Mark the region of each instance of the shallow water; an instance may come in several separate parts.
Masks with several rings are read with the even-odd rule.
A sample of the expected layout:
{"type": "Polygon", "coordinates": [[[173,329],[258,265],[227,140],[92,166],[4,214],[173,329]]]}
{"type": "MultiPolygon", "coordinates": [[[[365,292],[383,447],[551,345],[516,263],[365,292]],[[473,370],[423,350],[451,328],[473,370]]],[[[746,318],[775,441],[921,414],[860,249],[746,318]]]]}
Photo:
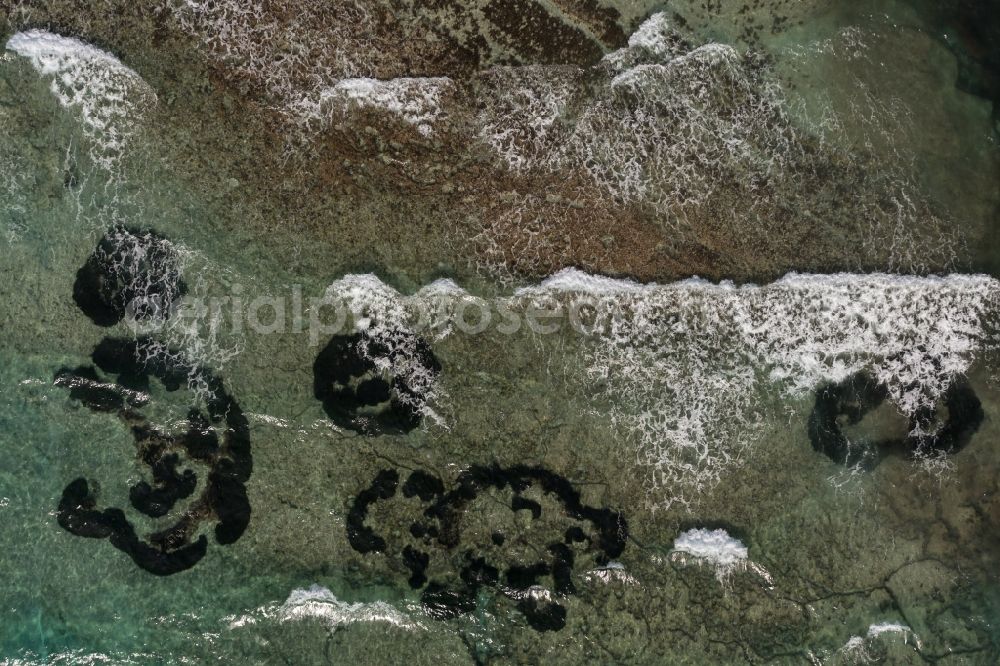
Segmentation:
{"type": "MultiPolygon", "coordinates": [[[[475,19],[490,48],[468,57],[459,9],[440,9],[443,56],[422,52],[377,21],[329,61],[311,52],[271,71],[269,58],[298,33],[325,40],[342,25],[322,11],[275,19],[264,5],[174,5],[89,13],[27,2],[6,6],[0,85],[0,663],[615,663],[996,663],[1000,649],[997,336],[1000,302],[995,243],[997,140],[990,99],[955,87],[956,52],[980,58],[980,37],[949,41],[936,32],[933,13],[900,4],[877,14],[846,7],[673,3],[655,17],[643,3],[623,3],[616,18],[560,2],[545,10],[586,37],[555,50],[527,27],[512,29],[501,13],[475,19]],[[87,264],[109,272],[109,285],[142,304],[155,294],[183,294],[159,318],[102,325],[78,273],[87,264]],[[197,483],[158,517],[144,515],[131,496],[142,482],[170,491],[141,453],[162,461],[173,451],[197,483]],[[146,551],[108,526],[108,507],[120,507],[138,540],[179,524],[181,536],[146,551]],[[193,407],[223,443],[249,437],[249,454],[195,449],[193,407]],[[204,535],[205,556],[169,575],[153,575],[150,557],[169,561],[204,535]],[[108,338],[163,344],[107,358],[108,338]],[[159,234],[158,254],[144,240],[123,247],[121,226],[159,234]],[[95,505],[67,490],[84,477],[95,505]],[[231,25],[231,44],[205,30],[231,25]],[[238,525],[243,488],[250,522],[238,525]]],[[[399,3],[398,35],[420,34],[429,13],[399,3]]]]}

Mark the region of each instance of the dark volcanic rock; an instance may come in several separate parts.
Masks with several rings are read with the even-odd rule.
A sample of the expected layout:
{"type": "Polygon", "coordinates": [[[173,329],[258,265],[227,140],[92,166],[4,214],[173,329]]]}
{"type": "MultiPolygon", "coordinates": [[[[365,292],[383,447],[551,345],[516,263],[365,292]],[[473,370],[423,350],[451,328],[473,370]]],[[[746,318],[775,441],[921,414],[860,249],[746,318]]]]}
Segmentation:
{"type": "Polygon", "coordinates": [[[399,434],[412,430],[420,424],[422,417],[421,408],[424,398],[419,388],[404,376],[390,376],[378,367],[375,358],[388,360],[392,368],[400,361],[419,367],[431,379],[441,372],[441,366],[425,341],[418,337],[402,331],[394,331],[377,338],[358,333],[334,336],[319,354],[313,364],[314,396],[322,402],[325,411],[331,420],[339,426],[367,435],[387,433],[399,434]]]}
{"type": "Polygon", "coordinates": [[[905,438],[888,437],[867,442],[853,442],[848,440],[843,431],[844,426],[859,424],[868,413],[881,405],[888,397],[888,389],[864,371],[851,376],[838,384],[826,385],[817,391],[815,405],[808,422],[808,434],[813,448],[839,463],[849,466],[861,465],[872,469],[885,455],[896,452],[912,455],[934,451],[955,453],[968,444],[984,419],[984,413],[980,401],[966,378],[955,376],[936,407],[922,410],[910,418],[909,433],[905,438]],[[941,413],[947,413],[946,421],[940,422],[941,413]]]}
{"type": "Polygon", "coordinates": [[[379,471],[372,483],[357,495],[347,517],[347,536],[353,548],[360,553],[380,552],[397,553],[411,574],[408,582],[412,588],[426,587],[421,597],[425,610],[433,617],[445,619],[474,610],[476,596],[482,588],[492,588],[513,599],[532,627],[539,631],[555,631],[565,626],[566,609],[555,600],[538,600],[536,587],[551,579],[550,591],[563,596],[576,593],[572,572],[580,554],[589,553],[600,566],[621,554],[628,538],[627,523],[619,512],[583,505],[579,492],[569,480],[542,467],[517,465],[505,468],[498,465],[478,465],[463,471],[448,492],[440,478],[422,470],[412,471],[402,487],[403,498],[419,498],[424,505],[423,517],[410,525],[409,535],[420,544],[396,543],[366,523],[371,504],[395,498],[400,475],[393,469],[379,471]],[[531,511],[532,521],[544,518],[544,504],[521,495],[531,488],[559,504],[559,519],[572,522],[550,534],[532,530],[529,544],[522,535],[514,545],[501,532],[492,532],[482,552],[463,538],[463,518],[483,492],[509,490],[513,495],[509,506],[510,512],[531,511]],[[462,557],[454,586],[439,579],[429,581],[427,572],[435,552],[453,563],[451,554],[457,549],[462,557]],[[504,545],[540,554],[536,561],[518,561],[522,555],[504,557],[504,545]],[[500,560],[495,564],[489,560],[500,552],[500,560]]]}
{"type": "Polygon", "coordinates": [[[166,316],[174,302],[186,292],[186,287],[180,276],[179,258],[175,249],[167,239],[152,231],[115,226],[102,237],[94,251],[77,273],[73,289],[73,298],[80,309],[98,326],[111,326],[119,322],[130,312],[137,321],[166,316]]]}
{"type": "Polygon", "coordinates": [[[191,465],[208,467],[207,478],[203,491],[170,526],[142,538],[120,508],[97,509],[97,494],[82,477],[67,485],[58,506],[57,519],[61,527],[78,536],[109,539],[111,544],[129,555],[138,566],[156,575],[171,575],[194,566],[207,553],[208,539],[197,531],[203,522],[214,521],[215,541],[222,546],[236,542],[250,524],[251,508],[245,485],[253,469],[247,418],[235,400],[229,395],[221,381],[208,370],[183,364],[178,353],[144,337],[137,340],[104,338],[94,351],[93,360],[102,371],[117,376],[116,380],[102,379],[93,366],[57,372],[55,384],[68,387],[72,396],[94,411],[115,413],[133,436],[138,459],[150,467],[152,482],[141,481],[130,487],[130,502],[135,509],[154,518],[168,516],[179,502],[193,496],[198,487],[198,475],[191,465]],[[207,413],[193,407],[188,413],[187,430],[178,436],[162,432],[137,411],[149,398],[138,390],[149,391],[151,379],[157,379],[167,391],[177,391],[191,381],[208,389],[207,413]]]}

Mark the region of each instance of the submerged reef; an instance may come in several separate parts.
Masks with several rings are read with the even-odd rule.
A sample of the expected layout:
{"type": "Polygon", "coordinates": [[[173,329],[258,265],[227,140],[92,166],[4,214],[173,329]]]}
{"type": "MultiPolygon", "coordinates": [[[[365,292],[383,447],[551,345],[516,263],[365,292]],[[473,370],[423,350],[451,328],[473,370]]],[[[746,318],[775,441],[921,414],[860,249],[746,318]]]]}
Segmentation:
{"type": "MultiPolygon", "coordinates": [[[[64,489],[57,513],[58,524],[76,536],[109,539],[113,546],[128,554],[139,567],[156,575],[169,575],[191,568],[207,553],[207,536],[198,533],[202,523],[213,522],[215,541],[222,546],[237,541],[249,525],[251,510],[245,487],[253,469],[248,421],[239,405],[212,371],[188,360],[183,353],[149,336],[132,339],[104,337],[90,354],[93,365],[59,369],[53,383],[68,388],[71,397],[92,411],[115,414],[134,438],[138,460],[150,469],[151,481],[140,480],[129,488],[129,502],[135,510],[155,520],[170,515],[179,503],[202,491],[170,525],[141,538],[121,508],[97,509],[98,490],[83,477],[75,479],[64,489]],[[203,407],[189,408],[184,432],[174,433],[161,429],[139,410],[151,405],[154,379],[168,394],[189,388],[203,398],[203,407]],[[208,468],[206,481],[200,483],[193,464],[208,468]]],[[[167,239],[156,232],[115,226],[104,235],[76,278],[72,295],[79,308],[99,326],[113,326],[129,314],[138,319],[169,318],[172,304],[186,292],[177,251],[167,239]]]]}
{"type": "Polygon", "coordinates": [[[100,240],[97,246],[77,273],[73,289],[73,298],[78,307],[97,325],[106,327],[114,325],[130,315],[138,321],[164,317],[174,302],[186,293],[187,288],[180,275],[180,259],[176,249],[167,239],[153,231],[129,228],[121,225],[111,228],[100,240]]]}
{"type": "Polygon", "coordinates": [[[480,588],[492,588],[514,601],[530,626],[539,631],[554,631],[565,627],[566,610],[556,599],[576,592],[572,577],[575,565],[585,558],[603,567],[624,551],[628,535],[627,520],[617,511],[583,504],[579,490],[567,479],[543,467],[520,465],[508,467],[476,464],[459,474],[450,491],[436,475],[420,469],[412,471],[400,488],[397,469],[380,470],[369,486],[358,493],[347,516],[347,537],[353,549],[360,553],[383,552],[397,556],[408,571],[410,587],[423,590],[420,598],[426,611],[435,618],[446,619],[474,611],[480,588]],[[403,500],[419,500],[420,514],[411,521],[408,538],[390,540],[367,523],[373,505],[396,498],[399,490],[403,500]],[[476,539],[484,530],[468,525],[477,521],[476,513],[496,511],[501,497],[514,520],[510,535],[502,529],[503,520],[489,520],[489,541],[476,539]],[[517,528],[526,521],[532,525],[531,531],[517,528]],[[443,558],[452,563],[450,567],[438,564],[443,558]],[[551,581],[549,587],[541,587],[544,579],[551,581]]]}
{"type": "Polygon", "coordinates": [[[815,405],[808,422],[809,437],[815,450],[846,466],[874,467],[884,456],[894,452],[907,455],[952,454],[966,446],[984,419],[982,404],[966,378],[960,376],[954,377],[936,405],[919,409],[910,416],[908,434],[853,440],[844,433],[844,427],[860,424],[866,416],[885,402],[889,395],[888,387],[863,370],[840,382],[824,386],[817,391],[815,405]]]}
{"type": "Polygon", "coordinates": [[[129,555],[138,566],[155,575],[166,576],[191,568],[206,554],[207,538],[202,534],[192,543],[186,539],[179,543],[174,535],[168,531],[152,534],[147,542],[139,538],[132,524],[127,520],[123,511],[117,508],[97,509],[95,495],[84,478],[78,478],[69,484],[64,490],[58,505],[58,525],[77,536],[92,538],[108,538],[115,547],[129,555]]]}
{"type": "Polygon", "coordinates": [[[406,331],[392,330],[373,335],[362,333],[334,336],[318,355],[313,365],[314,396],[321,401],[328,416],[336,425],[367,435],[410,432],[421,423],[425,384],[431,384],[441,372],[441,366],[428,344],[422,339],[406,331]],[[409,372],[394,372],[404,366],[409,372]]]}
{"type": "Polygon", "coordinates": [[[83,477],[67,485],[58,506],[58,522],[64,529],[78,536],[110,539],[112,545],[128,554],[139,567],[158,575],[168,575],[190,568],[206,554],[207,536],[197,534],[202,522],[214,522],[215,541],[223,546],[238,541],[250,522],[251,509],[244,485],[252,473],[249,424],[239,405],[210,371],[188,366],[176,359],[176,354],[147,338],[128,340],[105,338],[92,356],[100,370],[118,378],[102,378],[93,366],[59,370],[54,383],[70,388],[70,396],[94,411],[115,413],[134,437],[138,459],[151,469],[152,482],[140,481],[130,487],[129,498],[134,509],[156,519],[168,515],[179,501],[194,495],[198,485],[198,474],[190,467],[178,471],[183,462],[208,467],[207,480],[201,484],[202,492],[170,526],[141,539],[121,508],[96,509],[98,494],[83,477]],[[150,377],[158,380],[169,393],[183,386],[177,379],[182,376],[206,387],[205,411],[193,408],[189,411],[186,431],[180,434],[164,433],[137,410],[149,403],[149,396],[136,387],[149,388],[150,377]]]}

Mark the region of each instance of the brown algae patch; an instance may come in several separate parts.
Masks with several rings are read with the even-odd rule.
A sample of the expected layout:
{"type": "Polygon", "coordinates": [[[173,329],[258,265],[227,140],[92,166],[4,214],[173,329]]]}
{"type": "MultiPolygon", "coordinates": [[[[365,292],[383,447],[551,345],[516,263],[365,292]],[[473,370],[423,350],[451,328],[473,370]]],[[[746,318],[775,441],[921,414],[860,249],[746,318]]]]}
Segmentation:
{"type": "MultiPolygon", "coordinates": [[[[307,42],[315,49],[344,30],[333,11],[280,12],[250,4],[240,11],[223,4],[124,11],[107,27],[90,17],[74,31],[88,31],[103,45],[113,34],[165,103],[154,119],[159,128],[148,140],[167,163],[183,164],[192,188],[217,201],[218,224],[252,233],[308,234],[325,242],[310,247],[309,263],[392,267],[420,283],[439,266],[459,275],[529,279],[569,266],[652,281],[694,274],[742,279],[777,277],[790,269],[821,271],[883,267],[921,271],[942,270],[966,260],[962,236],[975,236],[983,209],[962,219],[967,235],[945,221],[955,216],[894,170],[890,153],[856,143],[840,146],[828,130],[796,117],[796,88],[782,91],[767,58],[700,41],[690,25],[670,14],[633,27],[630,37],[601,38],[600,52],[584,58],[561,56],[557,64],[524,55],[505,60],[474,58],[449,42],[418,39],[420,10],[389,15],[370,6],[350,5],[341,18],[362,12],[362,27],[321,57],[294,48],[295,31],[317,36],[307,42]],[[237,39],[224,45],[209,27],[231,20],[237,39]],[[521,95],[563,91],[537,108],[521,104],[521,95]],[[150,43],[188,66],[165,70],[150,43]],[[526,153],[524,143],[495,143],[496,134],[542,141],[526,153]],[[386,232],[405,240],[389,253],[374,240],[386,232]],[[510,106],[506,126],[497,124],[498,103],[510,106]],[[717,90],[714,100],[691,97],[698,88],[717,90]],[[525,232],[515,228],[517,219],[528,219],[525,232]],[[512,168],[511,155],[529,158],[512,168]],[[634,167],[639,179],[622,181],[634,167]],[[635,136],[621,123],[637,123],[635,136]]],[[[74,18],[54,5],[43,10],[25,5],[15,20],[72,24],[74,18]]],[[[545,10],[568,20],[580,12],[567,4],[545,10]]],[[[587,34],[614,34],[588,21],[587,34]]],[[[522,27],[528,43],[532,22],[522,27]]]]}

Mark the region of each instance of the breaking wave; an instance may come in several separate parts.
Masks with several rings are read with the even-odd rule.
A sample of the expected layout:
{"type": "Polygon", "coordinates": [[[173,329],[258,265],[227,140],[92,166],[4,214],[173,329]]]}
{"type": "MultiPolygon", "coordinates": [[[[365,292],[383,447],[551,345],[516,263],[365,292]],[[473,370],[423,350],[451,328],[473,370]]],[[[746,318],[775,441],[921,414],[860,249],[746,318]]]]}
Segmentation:
{"type": "Polygon", "coordinates": [[[889,398],[905,416],[931,406],[944,394],[954,376],[965,372],[979,353],[996,344],[993,331],[1000,306],[1000,282],[987,276],[905,277],[886,275],[790,275],[766,286],[717,284],[692,279],[669,285],[647,285],[592,278],[567,269],[527,294],[559,294],[565,300],[612,294],[615,314],[588,346],[585,378],[609,399],[611,425],[629,434],[639,464],[650,469],[649,488],[668,506],[676,501],[686,504],[740,462],[759,438],[764,407],[760,392],[774,386],[793,397],[865,369],[888,388],[889,398]]]}
{"type": "Polygon", "coordinates": [[[156,102],[155,92],[135,71],[126,66],[114,55],[76,39],[41,30],[30,30],[14,34],[5,45],[7,49],[29,60],[36,71],[50,81],[50,90],[62,106],[78,112],[84,133],[91,144],[90,156],[95,163],[111,173],[116,173],[118,165],[134,132],[135,124],[144,109],[156,102]]]}
{"type": "Polygon", "coordinates": [[[727,45],[707,44],[694,48],[686,45],[668,23],[665,14],[656,14],[642,24],[625,48],[611,53],[591,69],[542,67],[494,69],[484,78],[489,91],[481,116],[481,137],[515,169],[581,169],[610,194],[624,201],[650,203],[663,212],[704,203],[720,186],[727,187],[734,179],[759,197],[766,179],[777,177],[801,146],[785,116],[783,100],[777,88],[766,79],[759,64],[727,45]]]}
{"type": "Polygon", "coordinates": [[[297,100],[289,107],[295,115],[321,129],[325,128],[336,115],[345,116],[354,109],[377,109],[397,116],[410,125],[414,126],[423,137],[430,137],[434,132],[434,125],[445,116],[442,106],[442,97],[454,87],[451,79],[444,77],[427,78],[399,78],[387,80],[379,80],[371,78],[354,78],[342,79],[330,87],[320,89],[316,96],[297,100]]]}
{"type": "MultiPolygon", "coordinates": [[[[814,226],[811,216],[818,213],[844,227],[858,240],[859,264],[875,259],[884,269],[925,273],[927,266],[949,266],[961,241],[924,201],[905,169],[907,164],[897,149],[889,164],[844,142],[841,119],[831,115],[816,120],[803,117],[761,55],[717,43],[690,45],[660,12],[643,22],[624,48],[611,52],[593,67],[543,66],[494,68],[479,74],[478,136],[512,171],[527,174],[558,171],[583,173],[618,203],[651,208],[658,223],[674,235],[705,227],[706,233],[725,221],[727,238],[741,232],[765,245],[774,221],[792,216],[798,224],[814,226]],[[846,186],[853,192],[849,202],[836,193],[846,186]],[[924,236],[936,239],[932,244],[920,241],[924,236]]],[[[854,113],[876,132],[897,121],[898,109],[884,109],[865,90],[865,98],[852,105],[854,113]]],[[[530,242],[515,230],[506,232],[508,243],[530,242]]],[[[486,272],[503,274],[503,265],[486,272]]],[[[524,235],[545,236],[529,229],[524,235]]],[[[781,237],[789,231],[774,229],[781,237]]]]}
{"type": "Polygon", "coordinates": [[[331,4],[296,0],[284,4],[280,11],[266,3],[219,0],[166,0],[161,6],[183,32],[195,38],[206,53],[226,65],[233,79],[256,90],[266,105],[292,124],[307,131],[307,137],[330,126],[335,118],[354,108],[374,108],[397,116],[427,137],[433,132],[433,123],[441,117],[441,95],[452,85],[448,77],[379,77],[380,73],[394,70],[395,45],[416,43],[406,33],[394,34],[378,11],[356,0],[339,0],[331,4]]]}
{"type": "Polygon", "coordinates": [[[314,584],[310,588],[293,590],[285,602],[279,605],[274,604],[260,607],[249,613],[223,619],[229,629],[236,629],[257,624],[262,620],[281,623],[311,620],[322,622],[332,631],[357,623],[382,623],[406,630],[415,630],[425,628],[419,620],[383,601],[353,603],[341,601],[327,588],[314,584]]]}
{"type": "MultiPolygon", "coordinates": [[[[581,391],[592,394],[608,418],[610,431],[624,433],[619,445],[643,469],[653,505],[691,504],[743,461],[761,436],[766,408],[763,395],[776,390],[793,399],[829,382],[837,382],[865,370],[887,387],[889,399],[906,417],[933,406],[944,395],[956,375],[965,373],[977,356],[996,346],[995,328],[1000,309],[1000,282],[987,276],[910,277],[881,274],[789,275],[771,284],[739,286],[693,279],[662,285],[616,280],[567,269],[538,284],[500,300],[511,313],[534,308],[551,309],[554,300],[567,310],[593,311],[576,378],[581,391]]],[[[360,325],[391,329],[423,317],[422,331],[431,331],[437,340],[453,334],[462,303],[475,298],[450,282],[439,282],[406,297],[371,276],[347,276],[329,290],[349,300],[360,325]]]]}

